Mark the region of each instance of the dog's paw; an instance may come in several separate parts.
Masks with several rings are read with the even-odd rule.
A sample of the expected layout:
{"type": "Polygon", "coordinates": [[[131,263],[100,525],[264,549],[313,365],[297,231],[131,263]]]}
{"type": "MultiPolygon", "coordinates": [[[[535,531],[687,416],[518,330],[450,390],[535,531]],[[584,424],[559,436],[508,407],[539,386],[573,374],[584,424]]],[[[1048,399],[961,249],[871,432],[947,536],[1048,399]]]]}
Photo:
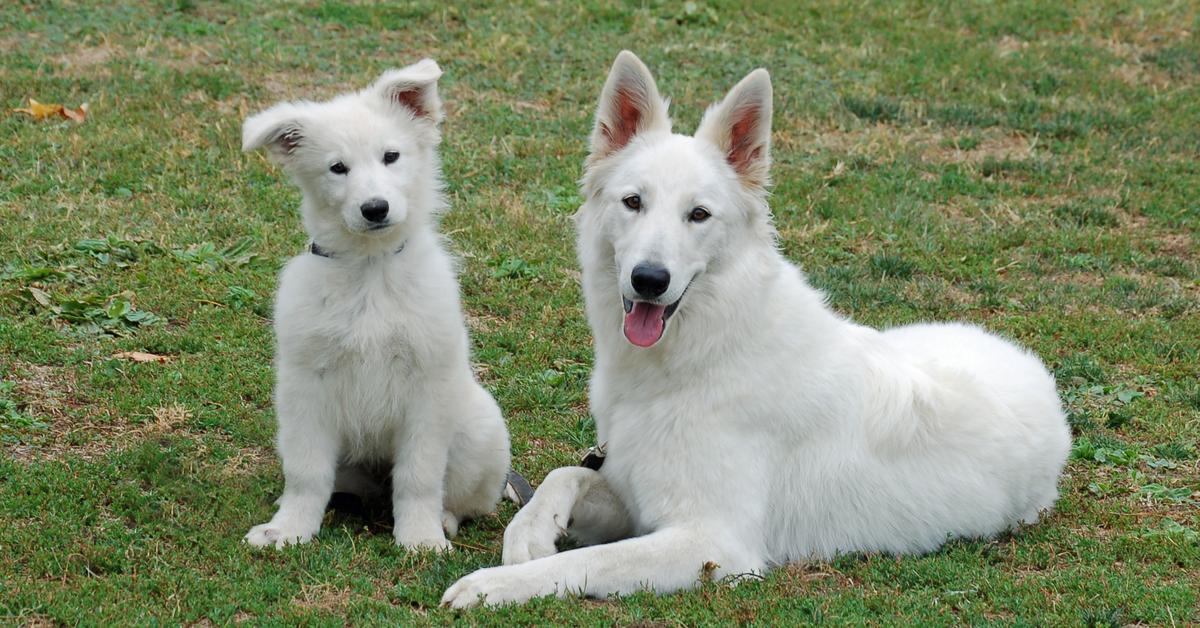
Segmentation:
{"type": "Polygon", "coordinates": [[[294,528],[284,524],[271,522],[254,526],[245,536],[243,541],[255,547],[273,546],[279,549],[291,544],[301,544],[309,542],[316,532],[294,528]]]}
{"type": "Polygon", "coordinates": [[[435,511],[413,509],[397,516],[393,530],[393,534],[396,544],[411,550],[418,550],[452,551],[452,547],[443,528],[444,522],[443,512],[440,508],[435,511]]]}
{"type": "Polygon", "coordinates": [[[504,533],[502,559],[503,565],[514,565],[549,556],[557,553],[556,541],[567,531],[557,523],[558,515],[548,511],[544,512],[537,511],[530,505],[518,512],[504,533]]]}
{"type": "Polygon", "coordinates": [[[460,579],[446,591],[441,600],[441,606],[457,609],[464,609],[481,605],[492,606],[524,602],[538,596],[554,593],[553,584],[548,590],[544,590],[534,581],[513,567],[495,567],[480,570],[460,579]]]}
{"type": "Polygon", "coordinates": [[[504,533],[503,543],[502,560],[503,565],[514,565],[549,556],[557,553],[556,541],[561,534],[561,529],[554,525],[540,525],[535,521],[514,521],[504,533]]]}
{"type": "Polygon", "coordinates": [[[442,514],[442,527],[446,537],[452,539],[457,536],[460,521],[455,515],[448,511],[444,511],[442,514]]]}
{"type": "Polygon", "coordinates": [[[420,537],[395,537],[396,544],[410,551],[433,551],[441,553],[453,551],[453,547],[449,540],[443,535],[438,536],[420,537]]]}

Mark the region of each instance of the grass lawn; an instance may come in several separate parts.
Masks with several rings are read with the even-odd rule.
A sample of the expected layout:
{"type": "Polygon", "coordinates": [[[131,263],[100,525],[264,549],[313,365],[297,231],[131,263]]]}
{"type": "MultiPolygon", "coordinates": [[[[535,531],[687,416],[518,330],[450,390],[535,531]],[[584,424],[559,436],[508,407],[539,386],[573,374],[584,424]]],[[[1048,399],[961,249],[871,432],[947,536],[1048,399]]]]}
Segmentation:
{"type": "Polygon", "coordinates": [[[473,8],[435,1],[362,5],[339,2],[89,2],[8,2],[0,6],[0,508],[0,620],[4,623],[383,623],[870,623],[1179,624],[1200,622],[1200,160],[1200,7],[1190,2],[841,2],[745,9],[738,2],[525,2],[473,8]],[[1038,352],[1056,373],[1076,439],[1057,510],[1042,523],[992,541],[957,541],[924,558],[849,555],[833,562],[791,566],[733,589],[714,582],[687,594],[600,600],[538,600],[524,607],[456,613],[436,607],[443,590],[462,574],[496,563],[511,505],[463,530],[451,555],[410,554],[393,546],[388,523],[377,516],[331,513],[316,543],[283,551],[255,551],[239,542],[245,531],[270,517],[283,480],[273,450],[271,299],[279,267],[304,246],[296,190],[260,155],[239,153],[241,119],[281,99],[326,96],[367,85],[382,71],[432,55],[446,71],[441,88],[448,107],[443,156],[452,209],[442,225],[463,261],[462,288],[480,376],[502,406],[513,434],[514,465],[535,482],[555,467],[575,462],[594,436],[585,395],[592,350],[578,283],[571,221],[593,108],[609,65],[621,47],[639,53],[672,99],[677,128],[690,133],[704,108],[755,66],[767,66],[776,86],[773,208],[783,248],[840,311],[878,327],[932,319],[968,319],[1014,338],[1038,352]],[[83,124],[10,113],[29,99],[91,107],[83,124]],[[137,362],[127,351],[165,357],[137,362]]]}

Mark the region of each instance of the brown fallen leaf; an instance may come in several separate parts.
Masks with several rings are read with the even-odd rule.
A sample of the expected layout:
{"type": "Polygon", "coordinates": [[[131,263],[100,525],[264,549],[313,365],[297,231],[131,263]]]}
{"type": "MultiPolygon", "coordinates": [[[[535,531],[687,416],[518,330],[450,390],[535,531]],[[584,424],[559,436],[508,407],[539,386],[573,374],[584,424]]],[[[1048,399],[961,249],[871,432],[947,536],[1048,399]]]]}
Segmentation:
{"type": "Polygon", "coordinates": [[[12,109],[13,112],[20,113],[25,113],[39,120],[43,120],[56,115],[61,115],[60,112],[63,108],[61,104],[44,104],[30,98],[28,108],[18,108],[12,109]]]}
{"type": "Polygon", "coordinates": [[[63,116],[77,123],[81,123],[86,119],[89,107],[88,103],[84,102],[76,109],[72,109],[64,107],[61,112],[63,116]]]}
{"type": "Polygon", "coordinates": [[[136,351],[128,351],[115,354],[112,358],[121,359],[127,359],[135,362],[144,363],[167,363],[172,357],[136,351]]]}
{"type": "Polygon", "coordinates": [[[88,110],[88,103],[82,103],[78,109],[69,109],[58,103],[47,104],[39,102],[30,97],[28,107],[11,109],[15,113],[25,113],[37,120],[44,120],[54,117],[60,117],[72,120],[77,123],[83,122],[86,118],[88,110]]]}

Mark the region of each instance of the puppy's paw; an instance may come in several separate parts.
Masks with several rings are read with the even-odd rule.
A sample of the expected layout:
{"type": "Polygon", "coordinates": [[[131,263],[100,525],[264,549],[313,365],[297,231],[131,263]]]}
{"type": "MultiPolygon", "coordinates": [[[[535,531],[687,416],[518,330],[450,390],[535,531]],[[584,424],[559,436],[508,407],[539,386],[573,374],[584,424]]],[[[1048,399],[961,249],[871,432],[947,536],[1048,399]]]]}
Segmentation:
{"type": "Polygon", "coordinates": [[[448,511],[444,511],[442,514],[442,527],[446,537],[452,539],[457,536],[460,521],[455,515],[448,511]]]}
{"type": "Polygon", "coordinates": [[[397,535],[395,537],[396,544],[405,548],[411,551],[428,551],[432,550],[440,553],[453,551],[453,546],[444,535],[440,534],[435,536],[417,537],[408,536],[404,537],[397,535]]]}
{"type": "Polygon", "coordinates": [[[402,520],[397,522],[393,534],[396,544],[413,551],[432,550],[440,552],[452,551],[452,547],[443,530],[441,520],[437,518],[432,518],[427,521],[402,520]]]}
{"type": "Polygon", "coordinates": [[[441,606],[459,609],[469,608],[481,605],[492,606],[524,602],[534,597],[554,593],[553,583],[545,590],[536,582],[514,567],[497,567],[479,570],[459,580],[446,591],[441,600],[441,606]]]}
{"type": "Polygon", "coordinates": [[[275,546],[278,550],[290,544],[301,544],[309,542],[317,530],[306,530],[273,521],[255,526],[245,535],[243,541],[255,547],[275,546]]]}

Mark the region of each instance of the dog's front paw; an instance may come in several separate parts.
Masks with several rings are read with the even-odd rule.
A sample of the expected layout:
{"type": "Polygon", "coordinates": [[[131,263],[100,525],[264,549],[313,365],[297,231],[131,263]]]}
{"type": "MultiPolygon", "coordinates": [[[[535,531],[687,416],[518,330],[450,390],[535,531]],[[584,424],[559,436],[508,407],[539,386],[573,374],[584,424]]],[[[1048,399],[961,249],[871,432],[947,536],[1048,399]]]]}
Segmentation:
{"type": "Polygon", "coordinates": [[[481,605],[492,606],[524,602],[532,598],[555,592],[552,583],[546,591],[521,571],[519,567],[495,567],[480,570],[462,578],[449,588],[442,597],[441,606],[459,609],[469,608],[481,605]]]}
{"type": "Polygon", "coordinates": [[[453,551],[453,547],[450,541],[443,535],[420,537],[402,537],[396,534],[395,539],[397,545],[402,546],[408,550],[413,551],[427,551],[432,550],[438,552],[449,552],[453,551]]]}
{"type": "Polygon", "coordinates": [[[552,555],[558,552],[556,542],[563,530],[551,520],[540,520],[536,517],[522,518],[518,515],[504,532],[502,559],[503,565],[515,565],[552,555]]]}
{"type": "Polygon", "coordinates": [[[427,525],[414,525],[410,523],[400,523],[394,529],[393,534],[396,544],[404,547],[409,550],[415,551],[432,550],[440,552],[447,552],[453,550],[451,543],[447,539],[440,520],[436,520],[427,525]]]}
{"type": "Polygon", "coordinates": [[[278,549],[290,544],[301,544],[309,542],[317,530],[309,530],[289,525],[285,522],[277,523],[273,521],[255,526],[245,535],[243,541],[255,547],[273,546],[278,549]]]}

